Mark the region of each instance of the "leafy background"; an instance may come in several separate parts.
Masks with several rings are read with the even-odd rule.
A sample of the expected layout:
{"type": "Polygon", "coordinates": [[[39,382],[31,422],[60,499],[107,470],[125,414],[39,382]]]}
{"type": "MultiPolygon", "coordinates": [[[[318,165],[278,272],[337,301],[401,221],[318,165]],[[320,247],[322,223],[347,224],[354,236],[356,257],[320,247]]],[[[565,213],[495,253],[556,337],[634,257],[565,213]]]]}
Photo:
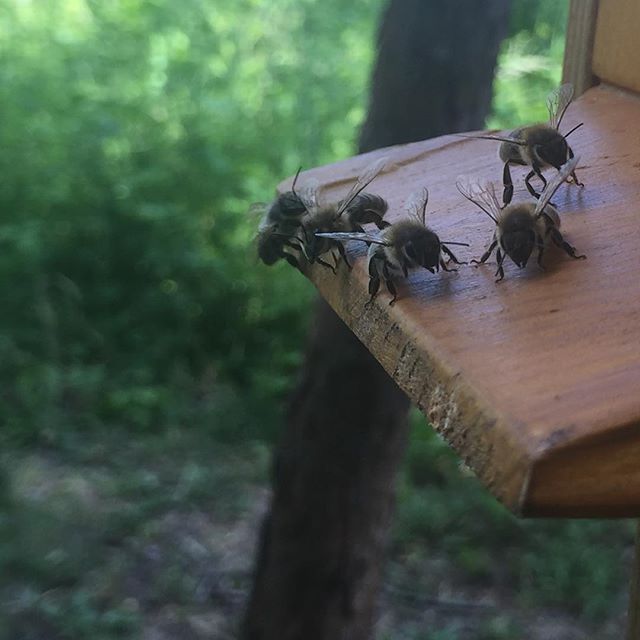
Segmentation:
{"type": "MultiPolygon", "coordinates": [[[[314,166],[352,155],[364,113],[381,0],[249,0],[225,1],[171,0],[5,0],[0,5],[0,271],[3,311],[0,315],[0,464],[0,613],[7,638],[81,638],[150,637],[183,624],[165,637],[195,637],[219,613],[215,638],[230,634],[250,579],[248,563],[230,572],[198,602],[203,578],[175,548],[178,540],[197,538],[209,552],[202,563],[217,567],[220,535],[243,522],[254,523],[265,500],[269,447],[277,435],[283,404],[299,363],[314,293],[308,283],[286,264],[268,268],[257,263],[251,243],[257,222],[245,213],[251,202],[271,199],[276,183],[299,166],[314,166]],[[186,512],[208,518],[208,547],[186,517],[172,528],[172,515],[186,512]],[[160,550],[157,563],[148,560],[149,544],[160,550]]],[[[395,638],[513,638],[518,624],[533,628],[530,611],[544,611],[570,634],[597,627],[600,637],[616,637],[623,599],[620,554],[629,553],[630,528],[618,522],[517,522],[458,469],[456,459],[416,415],[415,428],[403,478],[385,599],[391,622],[380,630],[395,638]],[[451,579],[457,593],[497,585],[481,625],[464,626],[469,611],[425,623],[407,608],[407,596],[433,598],[451,579]]],[[[546,118],[544,95],[559,82],[567,2],[514,0],[509,38],[503,44],[488,127],[507,127],[546,118]]],[[[252,553],[252,537],[235,555],[252,553]]]]}

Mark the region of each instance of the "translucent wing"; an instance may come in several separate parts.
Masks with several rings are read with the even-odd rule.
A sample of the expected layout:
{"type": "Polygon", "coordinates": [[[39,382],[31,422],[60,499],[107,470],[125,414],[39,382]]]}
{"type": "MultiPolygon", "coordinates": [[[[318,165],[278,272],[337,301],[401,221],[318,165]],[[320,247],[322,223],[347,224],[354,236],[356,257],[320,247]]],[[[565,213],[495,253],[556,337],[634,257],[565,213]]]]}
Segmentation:
{"type": "Polygon", "coordinates": [[[553,196],[561,184],[570,176],[577,166],[580,157],[574,157],[561,167],[557,174],[554,175],[552,179],[550,179],[537,202],[534,214],[539,216],[553,196]]]}
{"type": "Polygon", "coordinates": [[[320,184],[318,180],[314,178],[309,178],[303,182],[303,184],[295,187],[294,193],[298,196],[308,211],[311,211],[319,207],[320,184]]]}
{"type": "Polygon", "coordinates": [[[254,217],[263,216],[266,212],[268,208],[269,204],[264,202],[257,202],[251,204],[248,211],[248,215],[254,217]]]}
{"type": "Polygon", "coordinates": [[[527,143],[521,140],[507,136],[491,135],[490,134],[484,135],[476,135],[458,134],[454,134],[455,136],[473,139],[479,139],[496,141],[505,142],[516,145],[521,146],[526,146],[527,143]]]}
{"type": "Polygon", "coordinates": [[[377,234],[364,232],[319,232],[315,234],[318,237],[330,238],[342,241],[353,240],[384,245],[388,245],[388,242],[384,241],[381,234],[377,234]]]}
{"type": "Polygon", "coordinates": [[[388,158],[383,156],[366,167],[362,173],[358,177],[348,193],[341,201],[338,213],[339,216],[345,211],[357,196],[361,192],[383,171],[387,164],[388,158]]]}
{"type": "Polygon", "coordinates": [[[418,220],[421,224],[425,225],[426,211],[429,195],[428,189],[425,187],[411,194],[408,198],[405,204],[405,210],[412,216],[418,220]]]}
{"type": "Polygon", "coordinates": [[[574,90],[572,84],[567,83],[560,86],[549,95],[547,99],[547,106],[549,113],[549,119],[550,125],[557,130],[559,127],[562,119],[573,97],[574,90]]]}
{"type": "Polygon", "coordinates": [[[456,182],[456,186],[459,192],[468,200],[473,203],[484,212],[497,224],[502,210],[495,189],[495,184],[491,182],[482,183],[467,177],[460,177],[456,182]]]}

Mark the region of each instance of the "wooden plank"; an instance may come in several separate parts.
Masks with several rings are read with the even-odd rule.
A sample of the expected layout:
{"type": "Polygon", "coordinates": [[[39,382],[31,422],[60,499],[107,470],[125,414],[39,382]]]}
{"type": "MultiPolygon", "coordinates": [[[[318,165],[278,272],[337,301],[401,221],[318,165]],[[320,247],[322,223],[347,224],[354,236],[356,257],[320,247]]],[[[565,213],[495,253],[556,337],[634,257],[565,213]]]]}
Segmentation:
{"type": "Polygon", "coordinates": [[[600,0],[595,38],[593,58],[593,71],[602,80],[633,91],[640,92],[640,2],[636,0],[600,0]]]}
{"type": "Polygon", "coordinates": [[[598,0],[571,0],[568,20],[563,67],[563,82],[569,82],[573,84],[576,96],[579,96],[596,83],[592,70],[592,55],[598,4],[598,0]]]}
{"type": "MultiPolygon", "coordinates": [[[[353,271],[341,263],[336,276],[316,264],[305,271],[335,310],[492,492],[515,511],[525,515],[640,516],[640,435],[640,126],[640,99],[602,86],[592,89],[569,108],[562,127],[568,129],[580,121],[587,123],[570,140],[581,160],[577,172],[587,187],[563,186],[555,197],[567,240],[588,256],[587,261],[573,261],[562,252],[548,252],[545,273],[532,264],[522,271],[509,262],[503,282],[494,283],[495,262],[480,267],[464,266],[456,273],[417,272],[399,286],[400,298],[392,308],[383,292],[368,306],[366,251],[355,242],[348,245],[353,271]]],[[[500,181],[502,169],[495,142],[449,136],[383,150],[303,173],[321,180],[328,200],[341,198],[357,174],[375,157],[386,155],[395,164],[372,184],[390,202],[389,220],[400,218],[407,195],[424,184],[430,189],[429,223],[443,240],[471,242],[472,248],[456,251],[462,260],[480,256],[493,232],[491,221],[460,196],[454,185],[459,173],[500,181]]],[[[529,198],[523,186],[524,169],[514,171],[517,198],[529,198]]],[[[289,179],[279,189],[290,187],[289,179]]]]}

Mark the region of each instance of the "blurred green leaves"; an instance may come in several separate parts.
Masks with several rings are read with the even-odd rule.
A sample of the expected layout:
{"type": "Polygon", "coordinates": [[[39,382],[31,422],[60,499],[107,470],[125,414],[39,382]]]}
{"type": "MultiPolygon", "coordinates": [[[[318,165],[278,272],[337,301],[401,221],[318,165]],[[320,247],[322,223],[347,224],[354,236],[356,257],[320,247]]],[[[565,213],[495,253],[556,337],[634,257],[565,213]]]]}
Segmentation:
{"type": "Polygon", "coordinates": [[[196,408],[212,405],[207,398],[219,388],[238,398],[237,406],[263,405],[255,434],[262,434],[299,358],[311,290],[296,272],[278,267],[268,272],[255,260],[250,242],[257,222],[245,216],[250,201],[270,199],[278,181],[301,165],[312,166],[351,153],[362,109],[378,0],[361,0],[345,8],[339,3],[245,0],[237,3],[171,2],[53,0],[35,3],[13,1],[3,4],[0,34],[0,109],[0,269],[4,311],[0,320],[0,418],[11,434],[31,438],[51,429],[115,421],[137,428],[158,428],[165,422],[210,420],[196,408]]]}
{"type": "Polygon", "coordinates": [[[503,42],[494,83],[494,97],[492,113],[487,123],[488,128],[513,128],[526,124],[547,120],[546,95],[561,82],[561,66],[568,13],[569,1],[545,0],[514,0],[512,5],[510,37],[503,42]]]}

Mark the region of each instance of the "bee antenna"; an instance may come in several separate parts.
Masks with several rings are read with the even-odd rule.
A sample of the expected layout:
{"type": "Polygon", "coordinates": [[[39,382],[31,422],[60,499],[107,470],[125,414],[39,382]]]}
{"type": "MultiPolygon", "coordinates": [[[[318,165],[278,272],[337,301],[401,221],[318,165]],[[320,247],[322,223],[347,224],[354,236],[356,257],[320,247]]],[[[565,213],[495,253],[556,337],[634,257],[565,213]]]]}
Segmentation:
{"type": "Polygon", "coordinates": [[[292,185],[291,190],[297,198],[297,195],[295,191],[295,186],[297,182],[300,173],[302,169],[302,164],[298,169],[294,177],[294,179],[292,185]]]}
{"type": "Polygon", "coordinates": [[[291,187],[291,191],[297,199],[301,202],[304,207],[307,214],[310,214],[309,208],[303,199],[299,196],[295,190],[295,186],[303,166],[300,166],[295,174],[293,182],[291,187]]]}
{"type": "Polygon", "coordinates": [[[446,245],[453,245],[464,246],[468,247],[471,245],[468,243],[461,242],[445,241],[441,241],[441,244],[446,245]]]}
{"type": "Polygon", "coordinates": [[[581,122],[570,130],[567,134],[564,135],[564,138],[566,138],[572,133],[582,126],[583,126],[584,122],[581,122]]]}

